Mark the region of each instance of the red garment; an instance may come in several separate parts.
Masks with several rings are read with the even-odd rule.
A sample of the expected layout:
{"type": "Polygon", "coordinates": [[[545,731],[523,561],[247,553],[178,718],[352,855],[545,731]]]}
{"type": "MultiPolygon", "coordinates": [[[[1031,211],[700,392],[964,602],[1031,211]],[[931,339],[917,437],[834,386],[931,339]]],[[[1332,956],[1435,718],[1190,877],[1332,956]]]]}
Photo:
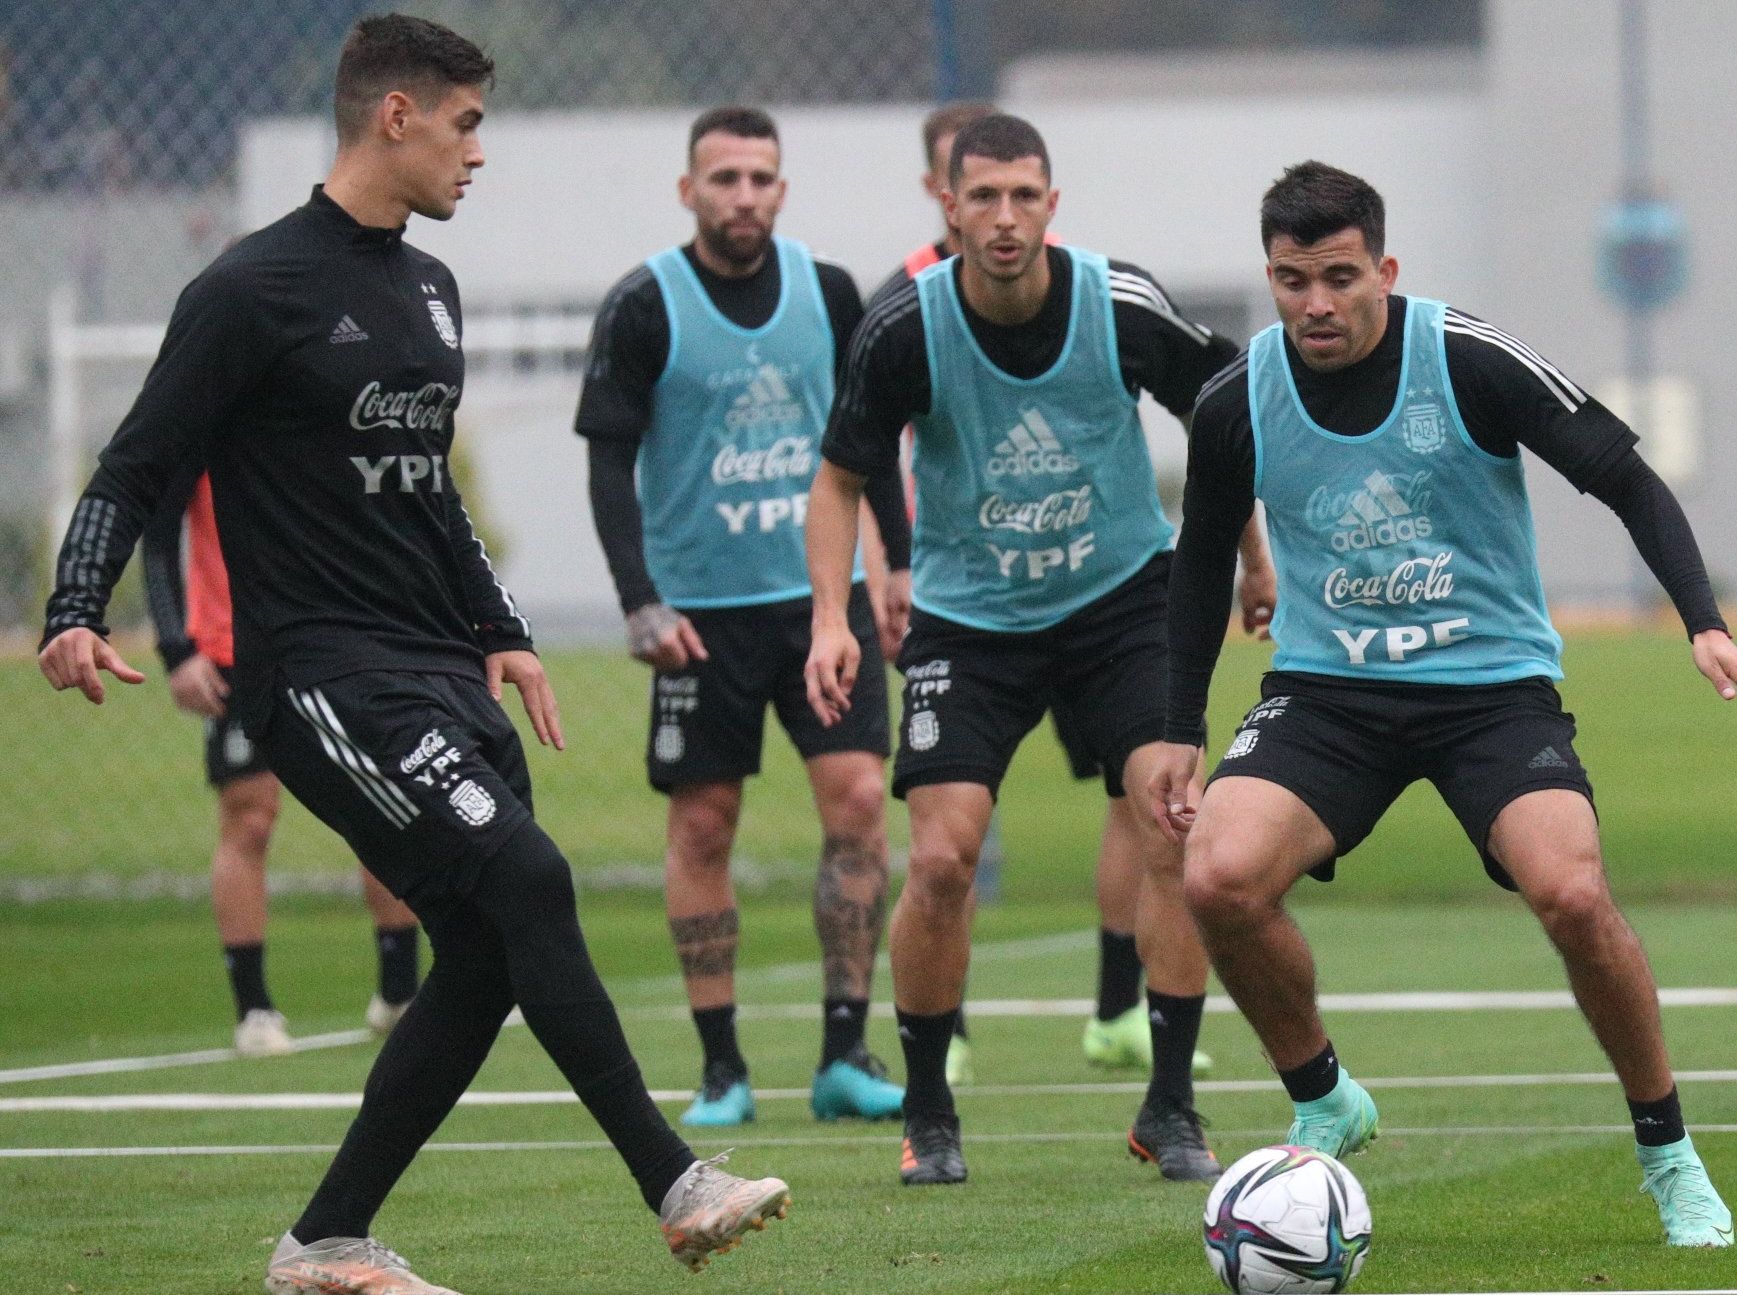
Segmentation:
{"type": "Polygon", "coordinates": [[[220,667],[233,667],[233,621],[230,586],[219,545],[208,474],[203,475],[196,485],[188,506],[187,634],[199,652],[220,667]]]}

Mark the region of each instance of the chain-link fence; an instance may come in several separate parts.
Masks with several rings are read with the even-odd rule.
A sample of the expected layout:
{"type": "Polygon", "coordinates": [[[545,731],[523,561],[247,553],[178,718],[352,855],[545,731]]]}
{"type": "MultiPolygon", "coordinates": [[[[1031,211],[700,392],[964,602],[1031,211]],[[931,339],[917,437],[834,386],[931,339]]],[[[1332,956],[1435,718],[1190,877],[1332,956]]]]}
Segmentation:
{"type": "MultiPolygon", "coordinates": [[[[357,0],[107,0],[47,6],[14,2],[0,7],[0,113],[9,143],[0,160],[0,297],[10,306],[0,321],[0,449],[11,468],[0,479],[0,627],[26,636],[37,620],[53,525],[42,504],[57,497],[58,477],[80,477],[135,391],[155,344],[149,328],[91,333],[90,326],[162,323],[178,289],[238,233],[237,154],[245,123],[262,118],[327,114],[337,51],[351,22],[379,5],[357,0]],[[56,444],[52,428],[78,425],[70,443],[56,444]]],[[[929,100],[937,87],[936,15],[949,7],[940,0],[550,0],[413,0],[399,8],[447,23],[487,47],[498,63],[494,111],[692,105],[734,100],[783,104],[929,100]]],[[[122,596],[118,620],[136,616],[136,600],[122,596]]]]}

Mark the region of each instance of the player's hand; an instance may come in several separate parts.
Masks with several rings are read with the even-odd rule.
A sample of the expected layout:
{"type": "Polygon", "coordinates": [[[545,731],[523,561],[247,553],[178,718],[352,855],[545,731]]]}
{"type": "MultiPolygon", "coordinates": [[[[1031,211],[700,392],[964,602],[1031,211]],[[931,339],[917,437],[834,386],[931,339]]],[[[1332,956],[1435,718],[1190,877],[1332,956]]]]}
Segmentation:
{"type": "Polygon", "coordinates": [[[826,728],[838,722],[851,707],[850,696],[861,664],[861,646],[842,617],[834,621],[816,625],[813,631],[810,652],[804,671],[809,704],[826,728]]]}
{"type": "Polygon", "coordinates": [[[1202,794],[1200,771],[1203,753],[1201,748],[1189,745],[1165,742],[1158,744],[1156,760],[1147,788],[1148,807],[1159,828],[1170,842],[1180,844],[1194,822],[1202,794]]]}
{"type": "Polygon", "coordinates": [[[124,683],[137,684],[144,682],[145,675],[129,666],[104,638],[88,628],[76,627],[58,633],[39,653],[39,669],[57,691],[76,686],[93,704],[103,704],[105,691],[99,672],[106,670],[124,683]]]}
{"type": "Polygon", "coordinates": [[[489,693],[499,703],[503,695],[503,681],[510,682],[519,689],[524,707],[540,743],[564,752],[565,747],[555,695],[540,660],[535,653],[527,650],[513,650],[488,654],[484,659],[489,693]]]}
{"type": "Polygon", "coordinates": [[[896,660],[909,627],[911,608],[912,575],[909,568],[888,573],[884,593],[884,615],[877,623],[883,656],[889,663],[896,660]]]}
{"type": "Polygon", "coordinates": [[[1695,635],[1692,641],[1693,657],[1697,669],[1712,683],[1723,699],[1729,701],[1737,698],[1737,646],[1725,630],[1709,629],[1695,635]]]}
{"type": "Polygon", "coordinates": [[[1271,640],[1270,627],[1278,596],[1276,570],[1270,562],[1256,567],[1250,567],[1245,563],[1238,585],[1243,630],[1261,640],[1271,640]]]}
{"type": "Polygon", "coordinates": [[[697,631],[688,618],[665,604],[653,603],[636,609],[625,617],[631,656],[662,672],[676,672],[686,669],[692,662],[708,660],[709,655],[697,631]]]}
{"type": "Polygon", "coordinates": [[[226,714],[226,700],[231,691],[218,666],[208,657],[196,652],[172,670],[168,677],[169,689],[176,704],[180,709],[219,720],[226,714]]]}

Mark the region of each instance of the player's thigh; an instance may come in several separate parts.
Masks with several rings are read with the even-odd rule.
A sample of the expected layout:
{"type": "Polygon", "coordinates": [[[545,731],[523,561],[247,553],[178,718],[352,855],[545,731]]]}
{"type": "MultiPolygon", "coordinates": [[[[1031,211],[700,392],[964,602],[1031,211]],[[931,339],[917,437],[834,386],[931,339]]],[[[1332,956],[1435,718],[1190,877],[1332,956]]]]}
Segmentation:
{"type": "MultiPolygon", "coordinates": [[[[1583,856],[1589,843],[1596,858],[1596,819],[1591,781],[1575,749],[1576,728],[1573,715],[1563,710],[1557,689],[1545,679],[1530,679],[1508,684],[1466,687],[1452,707],[1445,707],[1429,728],[1428,775],[1480,854],[1487,874],[1506,889],[1517,889],[1517,879],[1497,849],[1493,830],[1509,806],[1536,792],[1550,790],[1568,793],[1568,799],[1550,798],[1578,827],[1572,839],[1583,856]]],[[[1529,835],[1524,839],[1505,842],[1509,854],[1527,850],[1534,840],[1541,849],[1549,842],[1529,835]]],[[[1534,815],[1523,810],[1518,821],[1529,824],[1534,815]]]]}
{"type": "Polygon", "coordinates": [[[772,673],[776,663],[766,651],[764,623],[771,613],[760,607],[694,609],[687,612],[707,646],[708,658],[694,661],[680,671],[653,674],[646,765],[651,786],[666,794],[675,787],[716,781],[739,781],[760,772],[765,710],[772,695],[772,673]]]}
{"type": "Polygon", "coordinates": [[[1608,895],[1596,817],[1590,802],[1579,791],[1562,788],[1548,788],[1527,792],[1509,801],[1498,814],[1489,832],[1486,851],[1536,909],[1583,908],[1588,902],[1601,903],[1608,895]]]}
{"type": "Polygon", "coordinates": [[[1055,660],[1042,636],[1001,633],[966,627],[916,610],[898,662],[904,675],[900,741],[894,764],[893,795],[903,798],[913,787],[965,782],[986,788],[992,803],[1018,744],[1039,721],[1049,704],[1055,660]]]}
{"type": "Polygon", "coordinates": [[[492,722],[484,703],[493,704],[481,679],[376,671],[278,691],[263,741],[267,758],[283,785],[319,819],[342,835],[360,860],[389,890],[416,909],[443,896],[468,894],[486,861],[530,818],[530,812],[485,754],[492,722]]]}
{"type": "Polygon", "coordinates": [[[1337,859],[1360,844],[1413,777],[1401,736],[1386,722],[1383,698],[1337,690],[1311,691],[1292,680],[1269,674],[1263,681],[1261,700],[1246,713],[1210,779],[1191,838],[1191,869],[1196,840],[1219,840],[1221,827],[1230,834],[1221,839],[1244,842],[1241,850],[1261,859],[1261,850],[1283,846],[1290,851],[1281,862],[1269,864],[1281,873],[1294,862],[1321,881],[1333,879],[1337,859]],[[1238,832],[1237,816],[1244,811],[1261,816],[1248,823],[1251,832],[1238,832]],[[1304,837],[1285,846],[1281,831],[1305,831],[1304,837]],[[1270,785],[1275,791],[1247,786],[1250,782],[1270,785]],[[1236,784],[1215,791],[1219,781],[1236,784]],[[1307,830],[1313,822],[1326,832],[1307,830]]]}
{"type": "Polygon", "coordinates": [[[833,726],[823,726],[808,701],[804,671],[811,634],[811,606],[805,598],[783,626],[777,649],[782,659],[773,694],[773,706],[781,724],[804,761],[837,753],[865,753],[883,762],[890,750],[887,674],[871,605],[864,584],[853,586],[847,606],[848,623],[861,651],[860,667],[851,695],[851,706],[833,726]]]}

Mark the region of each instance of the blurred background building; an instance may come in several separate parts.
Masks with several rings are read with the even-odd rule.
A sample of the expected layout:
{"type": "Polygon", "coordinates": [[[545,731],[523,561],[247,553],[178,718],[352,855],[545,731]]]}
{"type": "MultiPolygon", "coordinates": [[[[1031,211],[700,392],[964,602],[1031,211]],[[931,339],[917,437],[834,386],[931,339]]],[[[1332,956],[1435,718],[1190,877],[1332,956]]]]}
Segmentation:
{"type": "MultiPolygon", "coordinates": [[[[460,416],[482,512],[500,539],[506,578],[546,634],[613,638],[619,622],[586,505],[583,452],[570,431],[592,308],[632,263],[691,232],[674,196],[688,122],[699,107],[739,99],[771,106],[783,126],[791,196],[780,229],[847,263],[868,292],[937,224],[918,185],[920,117],[940,98],[991,97],[1033,119],[1052,145],[1064,237],[1147,266],[1198,316],[1241,339],[1271,320],[1255,223],[1259,194],[1285,165],[1313,155],[1363,174],[1385,192],[1401,290],[1444,297],[1522,337],[1584,385],[1618,403],[1633,372],[1651,379],[1636,407],[1654,459],[1681,493],[1720,589],[1737,584],[1737,521],[1731,517],[1733,413],[1721,396],[1737,268],[1721,237],[1737,179],[1722,159],[1737,131],[1729,52],[1737,47],[1737,4],[1710,0],[756,0],[406,0],[401,9],[445,21],[490,48],[500,72],[483,137],[490,162],[452,224],[415,223],[409,237],[452,263],[464,291],[471,372],[460,416]],[[1610,205],[1642,179],[1688,236],[1680,291],[1627,307],[1610,292],[1610,205]]],[[[87,0],[79,5],[0,0],[0,433],[0,626],[29,642],[59,521],[142,378],[178,289],[233,238],[301,203],[330,160],[329,88],[339,42],[366,6],[354,0],[87,0]]],[[[1623,611],[1637,607],[1636,562],[1616,520],[1537,467],[1531,474],[1548,589],[1559,608],[1623,611]]],[[[1172,481],[1181,474],[1182,441],[1153,416],[1154,444],[1172,481]]]]}

